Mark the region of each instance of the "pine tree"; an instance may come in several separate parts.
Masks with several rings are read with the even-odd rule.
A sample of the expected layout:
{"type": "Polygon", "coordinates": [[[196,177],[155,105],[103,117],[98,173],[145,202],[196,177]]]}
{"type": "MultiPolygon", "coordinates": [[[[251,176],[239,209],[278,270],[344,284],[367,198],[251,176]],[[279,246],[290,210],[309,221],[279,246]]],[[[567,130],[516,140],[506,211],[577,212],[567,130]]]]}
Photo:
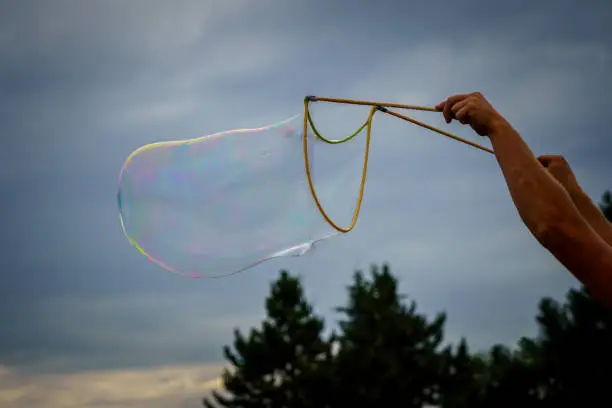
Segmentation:
{"type": "MultiPolygon", "coordinates": [[[[608,401],[607,387],[612,374],[612,312],[591,298],[585,288],[578,290],[573,289],[569,291],[563,304],[549,298],[542,298],[536,318],[538,326],[538,334],[534,339],[524,338],[519,342],[519,350],[512,356],[507,352],[502,358],[498,350],[497,360],[491,363],[490,373],[492,377],[487,388],[488,404],[497,405],[501,401],[510,401],[508,396],[523,398],[518,401],[513,401],[514,406],[531,406],[546,407],[599,405],[608,401]]],[[[601,210],[608,220],[612,221],[612,195],[607,191],[602,197],[601,210]]]]}
{"type": "Polygon", "coordinates": [[[610,191],[606,191],[603,195],[602,197],[602,201],[599,206],[601,210],[605,216],[609,221],[612,221],[612,194],[610,191]]]}
{"type": "Polygon", "coordinates": [[[349,289],[348,306],[338,309],[347,317],[340,322],[339,349],[335,366],[336,379],[335,390],[343,399],[341,406],[370,407],[398,406],[419,408],[434,401],[440,365],[439,346],[442,340],[445,316],[440,313],[432,323],[416,312],[416,303],[412,302],[409,307],[405,306],[397,290],[397,281],[391,274],[388,267],[384,266],[381,272],[373,266],[371,282],[366,280],[358,271],[354,277],[354,283],[349,289]]]}
{"type": "Polygon", "coordinates": [[[542,299],[538,317],[539,333],[536,338],[525,343],[538,350],[538,381],[545,394],[546,406],[556,406],[565,404],[582,406],[601,403],[609,400],[607,387],[612,375],[612,312],[594,300],[583,290],[570,290],[563,305],[551,299],[542,299]]]}
{"type": "Polygon", "coordinates": [[[326,384],[331,384],[328,373],[331,356],[330,342],[323,338],[324,323],[322,319],[314,315],[311,306],[306,300],[299,280],[282,271],[279,279],[272,285],[270,294],[266,301],[267,316],[260,329],[252,329],[248,337],[244,336],[236,329],[233,351],[228,347],[224,347],[224,355],[232,365],[232,369],[223,373],[224,391],[215,393],[203,401],[205,407],[250,408],[277,408],[286,407],[307,408],[312,407],[323,408],[327,405],[321,392],[326,390],[326,384]]]}
{"type": "Polygon", "coordinates": [[[537,373],[532,365],[525,360],[520,350],[511,350],[507,347],[500,345],[494,345],[485,359],[486,365],[486,379],[483,383],[482,398],[478,406],[483,407],[495,406],[500,407],[540,407],[541,397],[537,373]]]}
{"type": "Polygon", "coordinates": [[[459,344],[455,349],[451,346],[447,346],[442,353],[442,360],[441,371],[439,375],[440,390],[437,402],[437,404],[445,408],[460,408],[465,407],[478,408],[483,396],[482,391],[488,377],[486,376],[488,367],[484,359],[473,356],[469,353],[469,348],[465,339],[461,339],[459,344]]]}
{"type": "MultiPolygon", "coordinates": [[[[542,299],[537,320],[540,328],[538,338],[532,342],[539,347],[542,371],[542,382],[546,384],[548,406],[563,403],[583,405],[590,402],[596,404],[610,400],[607,394],[607,386],[612,375],[612,311],[593,300],[584,287],[579,290],[570,290],[567,295],[565,304],[561,305],[551,299],[542,299]]],[[[612,222],[612,195],[607,190],[603,195],[599,207],[608,220],[612,222]]]]}

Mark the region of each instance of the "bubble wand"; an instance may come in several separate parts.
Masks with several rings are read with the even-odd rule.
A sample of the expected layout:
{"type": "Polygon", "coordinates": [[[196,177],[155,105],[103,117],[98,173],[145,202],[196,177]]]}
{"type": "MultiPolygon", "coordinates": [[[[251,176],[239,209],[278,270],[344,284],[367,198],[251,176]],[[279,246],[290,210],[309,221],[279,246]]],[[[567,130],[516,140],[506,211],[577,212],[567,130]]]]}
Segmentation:
{"type": "Polygon", "coordinates": [[[374,114],[379,111],[412,123],[489,153],[495,153],[491,149],[429,125],[412,118],[390,110],[392,108],[438,112],[435,108],[431,107],[382,102],[311,96],[307,96],[304,100],[303,152],[306,175],[312,197],[323,218],[338,232],[347,233],[353,229],[358,219],[363,198],[367,173],[371,135],[371,126],[374,114]],[[366,127],[366,141],[360,186],[357,201],[351,223],[346,227],[341,227],[331,219],[323,207],[315,190],[310,169],[310,161],[308,151],[308,124],[320,141],[330,144],[338,144],[347,142],[362,132],[366,127]],[[336,103],[371,106],[367,120],[357,131],[345,138],[336,140],[328,139],[322,136],[314,124],[309,109],[309,103],[318,101],[336,103]]]}
{"type": "Polygon", "coordinates": [[[439,112],[433,107],[348,99],[308,96],[304,99],[303,132],[296,133],[291,123],[301,115],[270,125],[249,129],[234,129],[196,138],[152,143],[138,148],[129,155],[120,171],[117,197],[121,227],[128,240],[142,255],[168,271],[191,278],[216,277],[232,275],[274,258],[305,255],[319,242],[352,230],[356,225],[363,199],[368,166],[373,116],[378,112],[385,113],[492,154],[490,149],[419,121],[396,111],[401,109],[439,112]],[[349,226],[340,226],[331,219],[321,204],[312,179],[308,142],[309,138],[329,144],[342,144],[358,136],[365,128],[366,142],[357,203],[349,226]],[[324,137],[315,126],[308,106],[315,102],[370,106],[366,121],[352,135],[336,140],[324,137]],[[248,197],[249,192],[259,192],[259,186],[267,188],[294,187],[305,176],[295,165],[300,159],[304,159],[304,167],[309,190],[292,194],[288,190],[280,194],[284,199],[258,201],[256,196],[248,197]],[[250,174],[243,166],[262,162],[266,177],[258,186],[240,181],[241,175],[250,174]],[[244,220],[254,233],[251,240],[246,239],[240,228],[244,220]],[[310,221],[332,226],[332,233],[310,227],[310,221]],[[231,186],[239,187],[232,194],[222,198],[218,193],[231,186]],[[268,143],[272,149],[262,156],[258,143],[268,143]],[[239,133],[242,147],[237,149],[231,142],[239,133]],[[300,224],[291,225],[290,220],[300,219],[300,224]],[[268,174],[277,174],[277,178],[269,178],[268,174]]]}

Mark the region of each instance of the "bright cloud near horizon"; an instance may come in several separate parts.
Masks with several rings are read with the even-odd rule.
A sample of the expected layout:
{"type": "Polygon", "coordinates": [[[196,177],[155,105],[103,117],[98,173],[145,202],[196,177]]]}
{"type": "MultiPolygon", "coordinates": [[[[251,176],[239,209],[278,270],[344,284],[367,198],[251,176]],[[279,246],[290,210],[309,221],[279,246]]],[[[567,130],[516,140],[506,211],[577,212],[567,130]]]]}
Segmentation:
{"type": "MultiPolygon", "coordinates": [[[[344,302],[353,271],[388,261],[402,288],[426,314],[448,312],[447,339],[454,342],[464,336],[476,351],[498,343],[513,344],[522,336],[534,334],[537,303],[544,295],[559,298],[578,283],[534,240],[519,219],[493,156],[392,118],[381,116],[375,120],[370,171],[362,215],[354,232],[328,242],[303,259],[276,260],[227,279],[191,281],[173,276],[145,259],[125,241],[118,223],[116,185],[120,168],[130,151],[150,142],[194,137],[232,128],[254,127],[272,123],[300,112],[306,94],[433,105],[453,94],[480,90],[519,131],[536,154],[562,153],[569,160],[586,192],[597,203],[605,190],[612,189],[609,128],[606,122],[612,70],[612,3],[601,1],[492,2],[473,0],[414,5],[397,0],[370,2],[358,0],[291,2],[277,0],[247,1],[58,1],[6,0],[0,4],[0,179],[3,194],[0,237],[0,406],[14,408],[43,404],[48,407],[196,407],[217,382],[223,366],[222,346],[231,343],[233,328],[247,330],[260,322],[269,285],[283,267],[302,276],[308,297],[332,327],[337,317],[332,308],[344,302]]],[[[358,115],[332,116],[333,107],[316,106],[323,128],[335,136],[356,126],[358,115]]],[[[422,112],[412,116],[479,143],[488,144],[459,123],[445,124],[438,113],[422,112]]],[[[262,201],[276,192],[264,191],[262,201]]]]}

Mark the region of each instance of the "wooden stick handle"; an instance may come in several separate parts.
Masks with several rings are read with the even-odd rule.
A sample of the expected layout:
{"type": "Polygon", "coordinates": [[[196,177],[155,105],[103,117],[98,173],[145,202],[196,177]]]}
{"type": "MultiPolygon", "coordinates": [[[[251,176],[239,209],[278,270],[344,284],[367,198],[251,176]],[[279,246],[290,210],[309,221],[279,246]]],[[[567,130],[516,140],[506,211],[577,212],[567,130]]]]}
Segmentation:
{"type": "Polygon", "coordinates": [[[493,150],[487,147],[478,144],[445,131],[434,127],[404,115],[385,109],[380,110],[388,114],[407,121],[430,130],[436,132],[460,142],[464,143],[489,153],[494,154],[493,150]]]}
{"type": "Polygon", "coordinates": [[[406,109],[426,111],[437,112],[435,108],[431,107],[414,105],[409,105],[403,104],[382,102],[359,100],[336,98],[310,96],[308,97],[310,101],[316,101],[336,103],[359,105],[376,106],[393,108],[406,109]]]}
{"type": "Polygon", "coordinates": [[[416,110],[435,112],[440,112],[436,109],[431,107],[393,103],[370,101],[339,98],[320,97],[314,96],[308,96],[307,99],[312,102],[316,101],[336,103],[359,105],[376,106],[383,112],[396,117],[441,134],[455,140],[469,145],[492,154],[494,154],[493,150],[487,147],[483,146],[429,125],[404,115],[389,110],[386,108],[392,108],[416,110]]]}

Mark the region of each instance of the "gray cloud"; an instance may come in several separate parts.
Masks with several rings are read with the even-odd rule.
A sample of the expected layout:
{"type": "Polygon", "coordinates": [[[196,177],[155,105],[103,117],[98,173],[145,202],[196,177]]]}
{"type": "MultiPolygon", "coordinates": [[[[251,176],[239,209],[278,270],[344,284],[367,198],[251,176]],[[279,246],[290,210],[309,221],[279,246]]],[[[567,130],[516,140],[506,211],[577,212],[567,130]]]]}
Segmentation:
{"type": "MultiPolygon", "coordinates": [[[[531,238],[517,216],[493,157],[384,115],[376,117],[370,171],[363,210],[356,231],[321,245],[306,258],[277,260],[224,280],[187,281],[165,273],[131,248],[120,232],[116,204],[117,172],[132,149],[153,141],[200,136],[221,130],[269,124],[299,112],[304,94],[380,99],[430,105],[453,93],[480,89],[514,123],[537,153],[560,152],[567,156],[588,193],[596,200],[610,182],[601,176],[612,170],[604,154],[611,148],[605,124],[607,95],[612,91],[606,74],[612,68],[610,32],[606,27],[612,8],[604,2],[514,2],[495,4],[474,0],[459,6],[433,2],[417,8],[401,1],[375,6],[365,2],[310,2],[302,5],[279,2],[176,2],[171,5],[148,1],[84,3],[83,2],[6,2],[0,17],[0,134],[0,181],[3,191],[0,272],[0,318],[7,323],[0,334],[0,363],[49,371],[146,366],[197,361],[219,362],[221,345],[231,340],[232,327],[254,325],[263,312],[262,303],[270,281],[283,266],[301,274],[318,310],[333,321],[332,308],[344,300],[344,289],[355,268],[367,268],[370,263],[389,261],[401,278],[402,286],[428,313],[449,310],[449,337],[465,335],[479,348],[496,341],[510,342],[533,330],[536,303],[542,295],[558,296],[576,282],[531,238]]],[[[326,134],[340,137],[365,118],[365,110],[316,104],[315,117],[326,134]]],[[[327,203],[343,222],[348,220],[356,186],[359,157],[346,164],[344,177],[329,183],[341,193],[327,203]]],[[[486,145],[460,124],[444,124],[438,114],[420,113],[412,116],[486,145]]],[[[315,156],[317,180],[322,181],[332,154],[320,149],[315,156]]],[[[342,158],[363,153],[361,141],[342,150],[342,158]]]]}
{"type": "Polygon", "coordinates": [[[98,406],[119,407],[191,407],[199,405],[203,396],[220,385],[216,375],[223,367],[219,365],[192,365],[159,366],[146,370],[125,370],[121,371],[101,370],[84,373],[66,373],[28,376],[16,370],[0,366],[0,377],[2,381],[0,388],[0,401],[4,407],[17,408],[44,403],[48,407],[94,407],[98,406]]]}

